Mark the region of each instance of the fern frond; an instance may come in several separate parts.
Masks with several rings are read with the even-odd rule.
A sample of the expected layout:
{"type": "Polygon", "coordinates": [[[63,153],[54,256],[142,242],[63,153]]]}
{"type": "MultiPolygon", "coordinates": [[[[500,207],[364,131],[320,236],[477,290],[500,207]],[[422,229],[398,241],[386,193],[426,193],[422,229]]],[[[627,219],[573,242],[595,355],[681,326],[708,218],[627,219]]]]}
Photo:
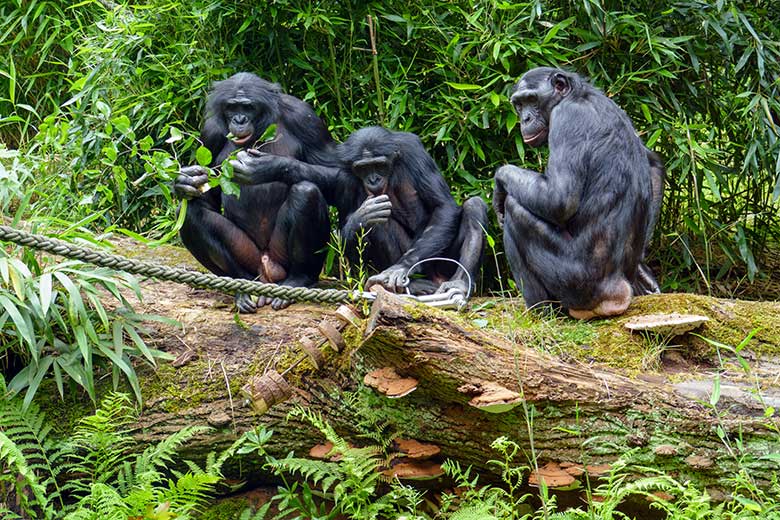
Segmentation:
{"type": "Polygon", "coordinates": [[[77,505],[77,509],[66,516],[64,520],[127,520],[130,510],[118,492],[111,486],[101,483],[91,485],[89,494],[82,498],[77,505]]]}
{"type": "Polygon", "coordinates": [[[24,454],[20,448],[8,437],[4,433],[0,431],[0,462],[2,462],[18,475],[14,482],[17,497],[19,497],[22,503],[22,509],[26,511],[30,510],[35,506],[42,508],[47,518],[50,518],[50,514],[45,486],[40,483],[35,474],[28,464],[24,454]],[[29,488],[34,498],[31,504],[25,492],[25,488],[29,488]]]}
{"type": "MultiPolygon", "coordinates": [[[[3,391],[0,399],[0,429],[24,454],[27,465],[32,472],[42,476],[41,484],[49,490],[49,502],[57,501],[62,506],[60,497],[61,492],[56,479],[63,469],[63,447],[54,442],[49,436],[52,427],[47,423],[45,415],[35,403],[31,403],[25,408],[21,399],[8,396],[3,391]]],[[[5,390],[5,383],[0,376],[0,390],[5,390]]]]}
{"type": "Polygon", "coordinates": [[[449,520],[498,520],[498,517],[492,514],[490,506],[483,503],[462,507],[449,517],[449,520]]]}
{"type": "Polygon", "coordinates": [[[294,475],[297,474],[316,485],[324,479],[330,479],[331,477],[340,478],[343,476],[339,468],[339,463],[326,461],[301,458],[288,457],[275,460],[272,464],[274,468],[294,475]]]}

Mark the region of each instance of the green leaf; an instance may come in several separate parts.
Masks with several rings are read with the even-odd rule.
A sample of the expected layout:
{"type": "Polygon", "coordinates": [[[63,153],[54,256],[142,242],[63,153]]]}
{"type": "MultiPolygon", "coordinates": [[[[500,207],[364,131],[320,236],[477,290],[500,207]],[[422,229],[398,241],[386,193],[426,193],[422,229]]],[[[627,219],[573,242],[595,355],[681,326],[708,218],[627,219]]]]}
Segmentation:
{"type": "Polygon", "coordinates": [[[276,132],[277,128],[277,124],[273,123],[268,126],[258,140],[258,142],[262,143],[274,140],[277,137],[276,132]]]}
{"type": "Polygon", "coordinates": [[[27,389],[23,403],[24,409],[28,408],[43,378],[48,372],[49,368],[54,360],[54,356],[45,356],[41,361],[37,368],[37,370],[27,389]]]}
{"type": "Polygon", "coordinates": [[[713,388],[712,393],[710,399],[710,405],[714,407],[719,402],[720,396],[720,389],[721,391],[720,382],[720,376],[721,375],[717,374],[713,382],[713,388]]]}
{"type": "Polygon", "coordinates": [[[469,84],[450,82],[444,82],[449,86],[457,90],[463,91],[467,91],[478,90],[482,89],[482,86],[473,84],[469,84]]]}
{"type": "Polygon", "coordinates": [[[39,279],[39,288],[40,300],[44,316],[46,315],[53,300],[52,294],[52,278],[50,273],[43,273],[39,279]]]}
{"type": "Polygon", "coordinates": [[[138,143],[139,146],[142,151],[147,152],[151,149],[154,143],[153,139],[148,135],[145,136],[145,137],[141,139],[138,143]]]}
{"type": "Polygon", "coordinates": [[[37,357],[37,350],[35,347],[35,337],[34,332],[22,315],[19,309],[11,299],[0,293],[0,309],[1,309],[10,316],[16,328],[18,333],[28,345],[34,357],[37,357]]]}
{"type": "Polygon", "coordinates": [[[212,161],[212,154],[210,150],[204,146],[200,146],[196,151],[196,162],[201,166],[209,166],[212,161]]]}

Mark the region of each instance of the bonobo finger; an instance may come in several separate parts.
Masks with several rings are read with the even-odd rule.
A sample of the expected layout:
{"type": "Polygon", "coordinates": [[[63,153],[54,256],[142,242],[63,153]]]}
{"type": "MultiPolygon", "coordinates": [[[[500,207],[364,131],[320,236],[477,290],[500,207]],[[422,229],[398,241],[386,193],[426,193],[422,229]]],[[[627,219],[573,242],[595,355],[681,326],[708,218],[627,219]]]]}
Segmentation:
{"type": "Polygon", "coordinates": [[[379,195],[373,196],[366,199],[366,202],[369,202],[373,204],[385,203],[390,203],[389,195],[385,194],[381,194],[379,195]]]}
{"type": "Polygon", "coordinates": [[[176,194],[179,198],[183,198],[189,200],[202,197],[203,193],[198,189],[186,184],[174,184],[174,190],[176,194]]]}
{"type": "Polygon", "coordinates": [[[204,176],[208,176],[209,171],[206,167],[198,165],[193,165],[189,166],[180,168],[180,176],[193,177],[204,176]]]}
{"type": "Polygon", "coordinates": [[[208,175],[204,173],[203,174],[193,175],[189,175],[181,174],[177,176],[175,183],[177,185],[184,185],[191,186],[196,188],[205,184],[208,182],[208,175]]]}
{"type": "Polygon", "coordinates": [[[250,295],[242,293],[237,293],[235,296],[235,304],[237,309],[239,313],[254,313],[257,309],[257,305],[253,297],[250,295]]]}
{"type": "MultiPolygon", "coordinates": [[[[250,148],[245,151],[249,154],[256,157],[260,157],[266,155],[271,155],[267,153],[255,148],[250,148]]],[[[239,152],[242,153],[244,152],[239,152]]]]}
{"type": "Polygon", "coordinates": [[[293,303],[292,300],[288,300],[280,298],[276,298],[272,301],[271,305],[274,310],[280,310],[288,307],[293,303]]]}

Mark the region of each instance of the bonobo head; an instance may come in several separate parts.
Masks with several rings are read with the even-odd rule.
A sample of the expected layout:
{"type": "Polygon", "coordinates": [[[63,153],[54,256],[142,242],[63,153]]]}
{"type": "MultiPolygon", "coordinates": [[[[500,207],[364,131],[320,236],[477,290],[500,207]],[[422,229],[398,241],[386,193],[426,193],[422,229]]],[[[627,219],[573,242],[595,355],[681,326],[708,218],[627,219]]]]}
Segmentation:
{"type": "Polygon", "coordinates": [[[268,82],[251,73],[240,72],[223,81],[215,83],[207,103],[207,117],[219,119],[220,126],[224,131],[224,135],[229,135],[234,144],[245,148],[250,146],[261,136],[268,126],[276,121],[278,116],[278,104],[281,91],[280,86],[268,82]]]}
{"type": "Polygon", "coordinates": [[[579,84],[579,77],[559,69],[544,67],[539,67],[526,72],[515,86],[511,95],[510,100],[520,118],[521,132],[525,143],[533,147],[537,147],[546,143],[548,137],[551,112],[558,103],[572,92],[579,84]]]}
{"type": "Polygon", "coordinates": [[[369,196],[377,196],[385,193],[392,174],[395,161],[401,155],[398,147],[393,141],[393,133],[381,127],[369,127],[354,132],[341,146],[341,159],[351,172],[361,180],[366,191],[369,196]]]}

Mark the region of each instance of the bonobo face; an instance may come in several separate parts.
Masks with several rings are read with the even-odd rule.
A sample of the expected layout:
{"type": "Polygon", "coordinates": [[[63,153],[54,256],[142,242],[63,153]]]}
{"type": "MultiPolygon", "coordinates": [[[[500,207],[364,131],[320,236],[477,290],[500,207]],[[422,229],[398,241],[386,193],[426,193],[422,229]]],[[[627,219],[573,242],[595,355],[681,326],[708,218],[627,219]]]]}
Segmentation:
{"type": "Polygon", "coordinates": [[[549,68],[537,68],[525,73],[517,84],[510,98],[513,105],[520,118],[521,132],[525,143],[533,147],[537,147],[546,144],[549,132],[550,116],[553,108],[571,91],[571,86],[568,76],[563,71],[549,68]]]}
{"type": "Polygon", "coordinates": [[[397,154],[389,156],[381,155],[374,156],[369,150],[364,150],[362,158],[352,163],[352,172],[362,180],[365,190],[371,196],[375,196],[384,194],[387,188],[388,180],[392,172],[393,163],[397,154]]]}
{"type": "Polygon", "coordinates": [[[234,97],[228,98],[223,110],[223,115],[234,144],[241,146],[249,144],[257,130],[255,127],[260,112],[258,104],[254,103],[239,90],[234,97]]]}

